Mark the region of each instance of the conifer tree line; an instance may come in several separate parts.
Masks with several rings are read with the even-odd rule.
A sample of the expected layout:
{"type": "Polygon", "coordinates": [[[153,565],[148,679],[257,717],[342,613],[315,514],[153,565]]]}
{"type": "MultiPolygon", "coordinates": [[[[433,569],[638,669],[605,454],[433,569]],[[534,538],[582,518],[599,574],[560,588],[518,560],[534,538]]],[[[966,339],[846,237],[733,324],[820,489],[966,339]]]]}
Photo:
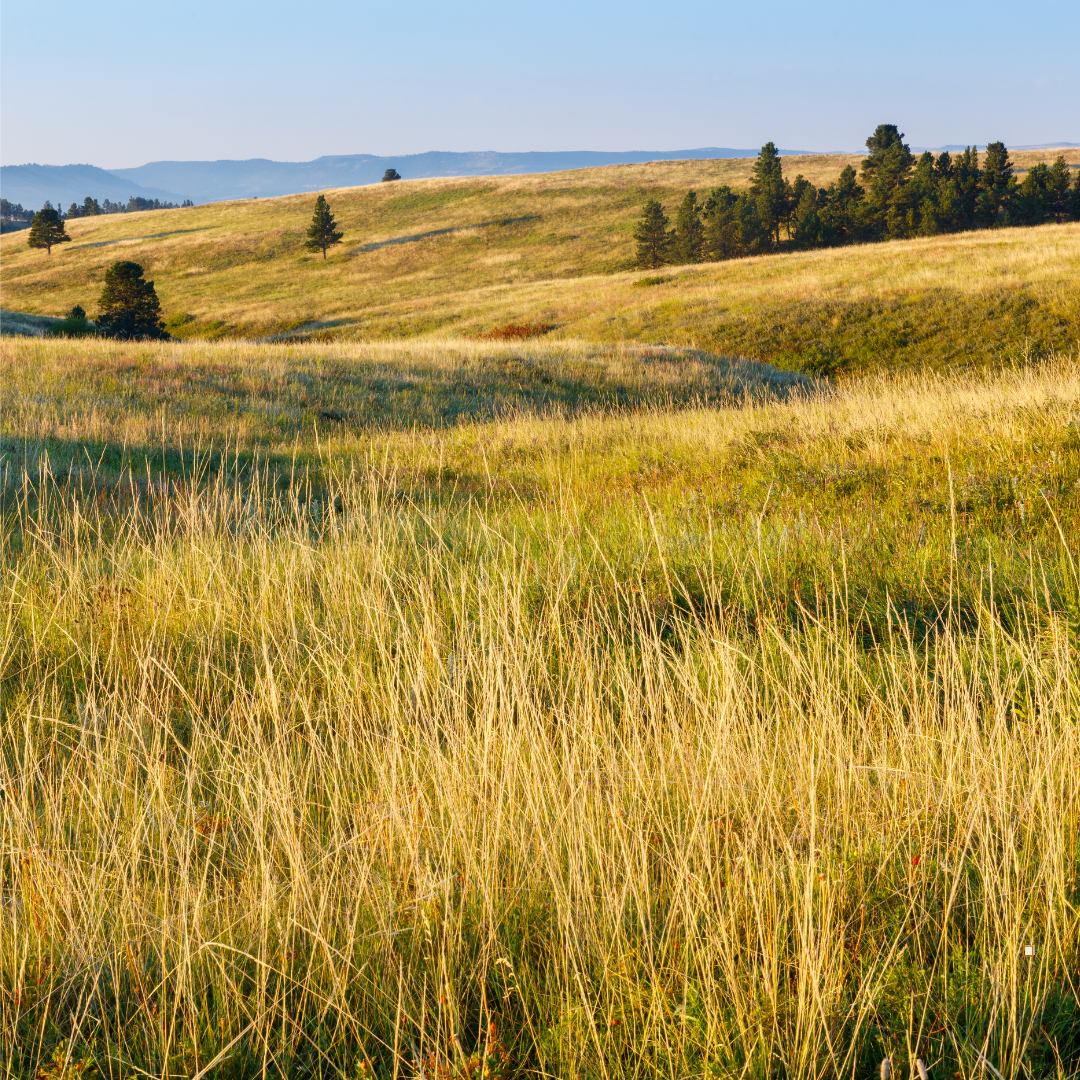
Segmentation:
{"type": "Polygon", "coordinates": [[[72,203],[64,217],[69,219],[107,214],[136,212],[145,210],[170,209],[189,207],[194,205],[192,201],[186,199],[180,204],[133,196],[125,203],[115,202],[105,199],[99,204],[97,200],[87,196],[82,204],[72,203]]]}
{"type": "Polygon", "coordinates": [[[792,182],[783,177],[781,159],[772,141],[758,152],[749,189],[736,192],[726,185],[713,189],[702,202],[695,191],[688,192],[677,209],[673,228],[658,199],[648,200],[634,232],[639,267],[721,260],[779,250],[818,248],[986,228],[1080,220],[1080,176],[1074,180],[1062,155],[1051,166],[1036,164],[1018,184],[1004,143],[989,143],[982,158],[971,146],[958,155],[924,153],[916,159],[895,125],[880,125],[866,141],[868,153],[858,173],[848,165],[828,188],[818,188],[798,174],[792,182]]]}
{"type": "Polygon", "coordinates": [[[21,204],[17,203],[14,204],[5,198],[0,198],[0,218],[5,220],[20,221],[29,221],[33,219],[34,211],[24,209],[21,204]]]}

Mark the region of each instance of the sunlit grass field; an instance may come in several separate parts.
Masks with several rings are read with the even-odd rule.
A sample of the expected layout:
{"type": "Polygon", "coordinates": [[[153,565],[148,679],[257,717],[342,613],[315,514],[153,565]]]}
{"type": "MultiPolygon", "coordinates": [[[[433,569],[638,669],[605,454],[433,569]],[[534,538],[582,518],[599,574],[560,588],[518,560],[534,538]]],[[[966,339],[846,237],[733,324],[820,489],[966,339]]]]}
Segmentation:
{"type": "Polygon", "coordinates": [[[0,625],[0,1069],[8,1076],[204,1077],[873,1077],[886,1055],[901,1078],[921,1059],[930,1077],[1073,1077],[1080,1071],[1080,576],[1080,365],[1066,352],[994,370],[881,375],[827,384],[692,349],[563,340],[137,344],[4,338],[0,345],[3,598],[0,625]]]}
{"type": "MultiPolygon", "coordinates": [[[[1073,350],[1080,335],[1080,224],[977,233],[884,245],[748,259],[644,275],[634,269],[633,227],[646,198],[659,197],[671,214],[689,187],[703,193],[720,182],[743,188],[749,181],[752,158],[609,167],[535,176],[404,181],[327,193],[346,236],[326,261],[303,248],[315,194],[217,204],[177,210],[76,219],[66,224],[73,241],[46,252],[28,249],[25,231],[1,239],[4,322],[10,329],[35,329],[9,312],[60,317],[77,303],[93,316],[106,269],[117,259],[137,260],[154,282],[172,333],[183,338],[272,337],[373,340],[454,335],[469,338],[508,322],[544,323],[556,337],[682,345],[817,372],[863,371],[880,366],[997,362],[1000,357],[1073,350]],[[655,276],[665,279],[658,285],[637,284],[655,276]]],[[[833,156],[784,158],[786,175],[801,173],[825,185],[858,157],[833,156]]],[[[1057,155],[1049,151],[1013,153],[1018,168],[1057,155]]]]}

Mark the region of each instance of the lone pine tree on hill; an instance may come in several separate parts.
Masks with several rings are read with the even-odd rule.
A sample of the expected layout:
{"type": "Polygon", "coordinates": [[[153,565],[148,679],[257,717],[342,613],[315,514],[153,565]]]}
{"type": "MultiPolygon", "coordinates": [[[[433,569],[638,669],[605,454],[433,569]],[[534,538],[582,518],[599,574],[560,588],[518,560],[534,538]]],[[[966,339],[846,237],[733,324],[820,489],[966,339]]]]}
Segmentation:
{"type": "Polygon", "coordinates": [[[658,200],[650,199],[645,203],[640,220],[633,233],[634,238],[637,242],[637,265],[648,268],[657,268],[668,262],[672,239],[672,235],[667,228],[669,220],[658,200]]]}
{"type": "Polygon", "coordinates": [[[305,246],[310,250],[315,251],[321,250],[325,261],[327,247],[341,242],[343,232],[337,230],[336,223],[324,196],[320,194],[316,202],[311,225],[307,232],[308,239],[305,246]]]}
{"type": "Polygon", "coordinates": [[[28,239],[28,246],[32,248],[45,248],[50,255],[52,245],[72,240],[66,233],[64,222],[59,213],[50,203],[46,202],[44,208],[36,213],[32,221],[28,239]]]}
{"type": "Polygon", "coordinates": [[[106,273],[104,287],[99,299],[99,313],[96,320],[97,328],[107,336],[138,340],[167,338],[161,316],[160,305],[153,282],[144,280],[142,266],[132,261],[120,261],[113,264],[106,273]]]}
{"type": "Polygon", "coordinates": [[[389,168],[383,173],[382,182],[390,182],[402,179],[399,173],[393,168],[389,168]]]}

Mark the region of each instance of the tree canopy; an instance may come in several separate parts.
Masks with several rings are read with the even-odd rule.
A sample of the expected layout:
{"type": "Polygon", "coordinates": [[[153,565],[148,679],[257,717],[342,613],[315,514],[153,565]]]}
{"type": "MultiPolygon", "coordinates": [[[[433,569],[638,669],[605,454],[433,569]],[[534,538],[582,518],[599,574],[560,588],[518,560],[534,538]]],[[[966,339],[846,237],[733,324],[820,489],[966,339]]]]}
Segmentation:
{"type": "Polygon", "coordinates": [[[702,222],[696,192],[691,189],[684,198],[677,211],[673,242],[674,253],[680,263],[689,263],[700,261],[703,253],[705,238],[705,231],[702,222]]]}
{"type": "Polygon", "coordinates": [[[324,196],[320,194],[317,198],[311,224],[307,232],[308,239],[305,246],[310,250],[315,251],[321,250],[325,261],[327,248],[342,241],[343,232],[337,229],[337,225],[324,196]]]}
{"type": "Polygon", "coordinates": [[[52,245],[72,240],[66,233],[65,226],[60,214],[50,203],[46,202],[44,208],[35,214],[32,221],[28,239],[28,246],[32,248],[45,248],[50,255],[52,245]]]}
{"type": "Polygon", "coordinates": [[[780,236],[780,225],[784,221],[787,208],[787,203],[780,156],[774,144],[770,141],[762,147],[756,160],[750,186],[750,192],[757,205],[758,216],[766,230],[774,235],[778,243],[780,236]]]}
{"type": "Polygon", "coordinates": [[[972,146],[957,154],[923,152],[916,161],[897,126],[882,123],[866,141],[868,154],[861,164],[861,179],[849,164],[829,186],[818,188],[798,174],[792,182],[784,178],[781,158],[773,143],[767,143],[757,155],[749,189],[714,188],[701,203],[695,191],[688,192],[677,210],[675,228],[669,233],[661,205],[653,198],[646,203],[633,235],[638,242],[637,265],[651,267],[741,257],[774,250],[814,248],[986,228],[1080,220],[1080,182],[1061,155],[1052,165],[1036,164],[1018,184],[1004,143],[988,143],[981,167],[978,151],[972,146]]]}
{"type": "Polygon", "coordinates": [[[168,338],[161,316],[160,305],[153,282],[144,280],[142,265],[129,261],[117,261],[106,271],[105,284],[99,299],[99,313],[96,319],[98,330],[107,336],[139,340],[168,338]]]}
{"type": "Polygon", "coordinates": [[[646,202],[640,220],[634,231],[634,237],[637,242],[637,265],[648,268],[656,268],[668,262],[672,236],[668,229],[669,220],[664,213],[663,208],[658,200],[652,199],[646,202]]]}
{"type": "Polygon", "coordinates": [[[399,173],[393,168],[389,168],[383,173],[382,182],[390,182],[402,179],[399,173]]]}

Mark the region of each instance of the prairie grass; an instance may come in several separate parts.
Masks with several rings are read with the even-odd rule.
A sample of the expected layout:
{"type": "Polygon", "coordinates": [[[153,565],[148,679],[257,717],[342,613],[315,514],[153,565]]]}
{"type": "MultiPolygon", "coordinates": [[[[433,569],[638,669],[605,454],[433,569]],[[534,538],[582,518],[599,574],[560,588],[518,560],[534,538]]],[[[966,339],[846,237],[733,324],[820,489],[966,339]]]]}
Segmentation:
{"type": "MultiPolygon", "coordinates": [[[[325,261],[302,246],[315,194],[68,221],[72,241],[48,254],[27,248],[25,234],[0,239],[5,309],[59,317],[79,303],[92,317],[107,267],[118,258],[135,259],[155,283],[172,334],[185,338],[358,338],[476,336],[509,323],[551,325],[558,336],[682,345],[825,373],[881,366],[995,362],[1006,352],[1072,350],[1080,334],[1075,282],[1080,270],[1080,225],[997,231],[682,268],[658,289],[635,288],[633,227],[645,199],[657,196],[671,211],[689,187],[748,183],[751,159],[616,166],[537,176],[422,180],[333,191],[329,198],[346,239],[325,261]]],[[[848,159],[837,155],[786,160],[785,169],[802,171],[821,184],[835,178],[848,159]]],[[[5,312],[4,325],[26,330],[5,312]]]]}
{"type": "Polygon", "coordinates": [[[705,401],[704,388],[736,373],[708,357],[664,356],[702,382],[699,402],[670,397],[662,366],[623,401],[603,393],[645,362],[639,353],[548,342],[365,346],[122,345],[66,343],[3,342],[3,617],[0,621],[0,1068],[12,1076],[282,1076],[867,1077],[885,1055],[903,1077],[919,1056],[934,1077],[985,1075],[984,1058],[1007,1077],[1072,1077],[1080,1068],[1080,668],[1079,664],[1080,368],[1069,356],[991,374],[874,378],[830,389],[747,368],[748,392],[705,401]],[[323,364],[396,378],[494,370],[509,355],[576,371],[582,402],[520,399],[512,410],[381,415],[356,403],[330,439],[312,420],[345,378],[312,379],[290,429],[275,429],[272,388],[323,364]],[[227,400],[264,402],[265,414],[226,414],[199,428],[227,400]]]}

